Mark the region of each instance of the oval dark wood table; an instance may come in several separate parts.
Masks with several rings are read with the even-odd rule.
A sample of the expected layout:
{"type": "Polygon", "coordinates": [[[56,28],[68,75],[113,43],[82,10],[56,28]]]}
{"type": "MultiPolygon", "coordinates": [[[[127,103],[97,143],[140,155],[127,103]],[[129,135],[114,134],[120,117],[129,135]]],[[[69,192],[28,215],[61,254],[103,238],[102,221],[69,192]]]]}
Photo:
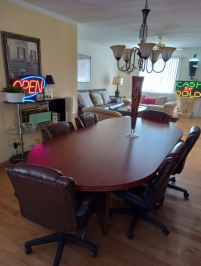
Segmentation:
{"type": "Polygon", "coordinates": [[[158,167],[169,152],[182,136],[183,131],[172,123],[153,122],[138,118],[137,120],[135,132],[139,134],[139,138],[129,138],[125,135],[131,131],[131,119],[128,117],[123,117],[104,120],[96,124],[46,141],[35,146],[29,153],[27,161],[28,163],[51,167],[60,170],[66,176],[73,177],[77,185],[78,190],[83,191],[91,191],[106,192],[104,212],[102,216],[102,225],[104,234],[108,234],[109,212],[109,200],[111,191],[124,189],[138,185],[151,179],[157,171],[158,167]]]}

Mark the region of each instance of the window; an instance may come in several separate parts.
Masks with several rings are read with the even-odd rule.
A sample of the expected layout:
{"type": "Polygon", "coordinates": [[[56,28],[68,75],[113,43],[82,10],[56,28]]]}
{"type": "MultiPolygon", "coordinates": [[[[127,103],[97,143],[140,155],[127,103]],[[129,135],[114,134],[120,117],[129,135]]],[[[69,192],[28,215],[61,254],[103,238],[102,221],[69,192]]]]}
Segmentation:
{"type": "MultiPolygon", "coordinates": [[[[166,64],[165,70],[163,72],[159,73],[152,72],[151,74],[147,73],[146,71],[142,72],[140,70],[139,75],[140,76],[144,76],[145,78],[144,79],[142,91],[171,93],[175,91],[175,81],[176,81],[179,70],[181,58],[171,58],[166,64]]],[[[163,67],[164,66],[164,62],[162,58],[159,58],[157,62],[156,64],[155,62],[154,68],[156,71],[160,71],[163,67]]],[[[152,61],[148,60],[148,70],[151,70],[151,62],[152,61]]]]}

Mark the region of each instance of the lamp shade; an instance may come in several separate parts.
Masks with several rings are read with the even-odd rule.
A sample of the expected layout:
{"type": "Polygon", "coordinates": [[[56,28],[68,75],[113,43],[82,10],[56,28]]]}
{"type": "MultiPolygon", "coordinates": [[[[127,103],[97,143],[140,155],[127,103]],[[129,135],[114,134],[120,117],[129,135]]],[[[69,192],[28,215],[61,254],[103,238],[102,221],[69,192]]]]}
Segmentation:
{"type": "Polygon", "coordinates": [[[112,49],[115,59],[119,60],[120,59],[121,59],[123,52],[123,51],[126,46],[122,45],[117,45],[109,47],[112,49]]]}
{"type": "Polygon", "coordinates": [[[152,50],[150,57],[150,59],[153,64],[157,62],[158,59],[161,52],[160,48],[159,50],[152,50]]]}
{"type": "Polygon", "coordinates": [[[111,84],[116,85],[123,85],[123,78],[118,77],[114,77],[113,79],[113,83],[111,84]]]}
{"type": "Polygon", "coordinates": [[[124,49],[123,52],[123,58],[126,63],[128,63],[129,62],[131,58],[130,59],[131,55],[131,49],[124,49]]]}
{"type": "Polygon", "coordinates": [[[53,75],[46,75],[46,83],[47,85],[51,84],[55,84],[54,80],[52,76],[53,75]]]}
{"type": "Polygon", "coordinates": [[[138,45],[140,48],[142,58],[147,59],[151,54],[153,47],[157,44],[153,43],[139,43],[138,45]]]}
{"type": "Polygon", "coordinates": [[[177,49],[173,47],[163,47],[161,48],[162,52],[162,57],[165,62],[167,62],[170,58],[172,55],[172,53],[177,49]]]}

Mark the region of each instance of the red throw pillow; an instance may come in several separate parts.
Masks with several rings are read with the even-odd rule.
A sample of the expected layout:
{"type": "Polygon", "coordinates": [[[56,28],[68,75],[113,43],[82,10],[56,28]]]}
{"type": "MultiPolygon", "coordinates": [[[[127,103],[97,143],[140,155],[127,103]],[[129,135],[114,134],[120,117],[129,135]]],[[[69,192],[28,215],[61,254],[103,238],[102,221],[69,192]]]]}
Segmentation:
{"type": "Polygon", "coordinates": [[[142,102],[142,104],[155,104],[156,99],[152,98],[144,98],[142,102]]]}

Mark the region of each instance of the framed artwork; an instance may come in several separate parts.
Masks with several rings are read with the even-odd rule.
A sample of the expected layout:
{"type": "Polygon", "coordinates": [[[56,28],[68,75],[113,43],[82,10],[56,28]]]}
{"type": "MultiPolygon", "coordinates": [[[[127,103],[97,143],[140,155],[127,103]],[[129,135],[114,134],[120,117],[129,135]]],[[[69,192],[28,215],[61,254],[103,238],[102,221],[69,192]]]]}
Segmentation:
{"type": "Polygon", "coordinates": [[[7,85],[11,85],[11,81],[15,79],[33,75],[34,76],[41,76],[41,62],[40,43],[40,39],[11,33],[7,32],[1,31],[4,62],[5,67],[6,81],[7,85]]]}
{"type": "Polygon", "coordinates": [[[78,54],[77,69],[77,82],[90,82],[91,80],[91,57],[86,55],[78,54]]]}

